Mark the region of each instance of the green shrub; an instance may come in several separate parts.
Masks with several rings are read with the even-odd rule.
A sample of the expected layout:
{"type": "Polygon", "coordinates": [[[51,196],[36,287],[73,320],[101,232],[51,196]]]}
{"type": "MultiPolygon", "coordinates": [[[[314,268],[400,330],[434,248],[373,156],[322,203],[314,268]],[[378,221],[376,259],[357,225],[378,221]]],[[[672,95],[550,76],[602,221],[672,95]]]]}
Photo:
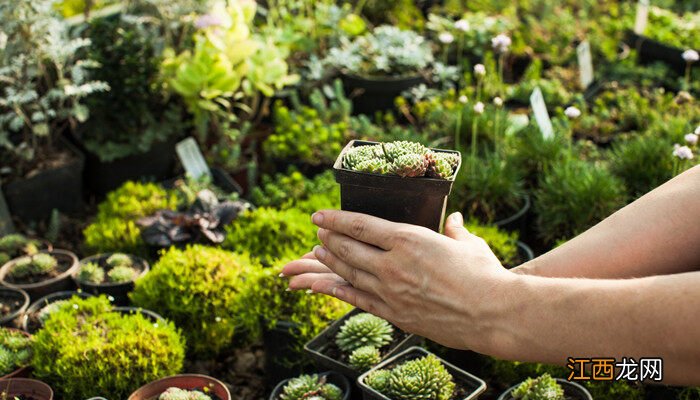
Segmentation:
{"type": "Polygon", "coordinates": [[[562,238],[568,239],[586,230],[625,205],[626,198],[624,184],[602,166],[578,160],[569,160],[555,166],[546,173],[541,183],[540,189],[536,191],[535,210],[537,214],[537,227],[540,237],[548,243],[553,243],[562,238]]]}
{"type": "Polygon", "coordinates": [[[178,373],[183,366],[184,354],[184,343],[173,324],[165,321],[154,323],[140,314],[126,315],[111,311],[111,303],[103,296],[85,299],[73,298],[48,317],[43,328],[34,337],[34,357],[32,363],[36,377],[52,386],[58,397],[66,399],[83,399],[101,395],[108,395],[114,398],[126,398],[139,387],[153,380],[178,373]]]}
{"type": "Polygon", "coordinates": [[[466,223],[465,228],[471,233],[484,239],[494,253],[504,266],[512,267],[518,262],[518,249],[517,245],[518,237],[518,232],[508,232],[500,230],[497,226],[493,225],[480,224],[477,220],[472,219],[466,223]]]}
{"type": "Polygon", "coordinates": [[[258,323],[240,318],[240,294],[248,283],[247,276],[257,270],[259,266],[250,260],[247,256],[200,245],[192,245],[184,250],[173,248],[164,253],[148,274],[137,281],[131,299],[135,305],[157,312],[175,322],[188,340],[188,352],[197,357],[215,355],[230,345],[235,336],[246,330],[255,330],[258,323]],[[253,327],[244,325],[249,322],[253,327]]]}
{"type": "Polygon", "coordinates": [[[301,173],[294,168],[290,167],[286,174],[279,173],[272,176],[263,176],[261,185],[253,189],[251,193],[251,200],[257,207],[268,207],[284,209],[294,207],[299,208],[299,203],[304,203],[311,197],[317,199],[323,197],[328,204],[339,206],[339,186],[335,181],[332,171],[328,170],[312,179],[308,179],[301,173]]]}
{"type": "Polygon", "coordinates": [[[277,210],[271,208],[264,207],[247,212],[234,221],[227,229],[227,235],[223,246],[229,250],[248,253],[252,256],[259,259],[266,265],[283,258],[291,258],[298,257],[310,251],[317,242],[317,228],[311,221],[310,215],[297,209],[277,210]]]}
{"type": "Polygon", "coordinates": [[[668,149],[672,149],[672,143],[664,138],[653,135],[642,135],[623,140],[615,143],[610,154],[610,160],[611,172],[624,181],[630,195],[634,198],[639,197],[670,179],[673,175],[674,161],[672,152],[668,149]]]}
{"type": "Polygon", "coordinates": [[[6,375],[17,369],[25,366],[29,364],[32,354],[32,350],[31,339],[23,335],[22,333],[4,328],[0,328],[0,376],[6,375]]]}
{"type": "Polygon", "coordinates": [[[535,124],[531,124],[516,135],[509,146],[509,159],[521,173],[525,178],[526,185],[533,187],[537,186],[542,175],[554,165],[567,157],[568,142],[568,138],[559,131],[555,131],[555,137],[548,139],[543,137],[540,130],[535,124]]]}

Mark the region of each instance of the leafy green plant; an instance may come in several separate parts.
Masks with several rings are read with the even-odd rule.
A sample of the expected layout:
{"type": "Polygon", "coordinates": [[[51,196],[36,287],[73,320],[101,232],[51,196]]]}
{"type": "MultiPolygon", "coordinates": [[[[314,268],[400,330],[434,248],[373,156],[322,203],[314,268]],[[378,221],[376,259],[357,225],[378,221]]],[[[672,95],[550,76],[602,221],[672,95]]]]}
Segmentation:
{"type": "Polygon", "coordinates": [[[434,399],[439,400],[448,400],[452,399],[455,386],[452,375],[435,355],[430,354],[426,356],[408,361],[389,370],[380,370],[374,371],[367,376],[365,383],[379,392],[393,399],[400,400],[434,399]]]}
{"type": "Polygon", "coordinates": [[[564,390],[557,382],[557,381],[548,374],[544,374],[534,379],[532,378],[528,378],[511,391],[511,395],[513,399],[524,400],[564,400],[564,390]]]}
{"type": "Polygon", "coordinates": [[[178,373],[183,366],[184,352],[184,343],[172,322],[162,321],[154,322],[139,314],[125,315],[111,310],[112,306],[107,298],[103,296],[84,299],[74,297],[47,318],[43,328],[34,335],[32,365],[34,369],[34,376],[51,385],[58,395],[64,398],[88,398],[105,393],[124,399],[140,386],[153,380],[178,373]]]}
{"type": "Polygon", "coordinates": [[[8,234],[0,238],[0,265],[14,258],[24,255],[32,255],[37,253],[41,244],[38,240],[30,239],[21,234],[8,234]]]}
{"type": "Polygon", "coordinates": [[[654,135],[635,135],[615,142],[610,153],[610,165],[612,173],[623,180],[630,195],[633,199],[644,194],[670,179],[673,175],[674,162],[672,153],[668,150],[673,146],[671,142],[665,138],[654,135]]]}
{"type": "Polygon", "coordinates": [[[19,368],[26,366],[30,363],[32,354],[32,346],[31,339],[25,336],[20,332],[4,328],[0,328],[0,376],[6,375],[19,368]]]}
{"type": "Polygon", "coordinates": [[[311,179],[307,178],[300,172],[291,166],[286,174],[278,173],[273,176],[267,175],[263,176],[260,185],[252,189],[251,196],[251,201],[256,205],[260,207],[270,207],[282,209],[286,209],[294,207],[299,208],[300,203],[308,203],[309,199],[323,194],[330,205],[328,208],[336,208],[339,204],[339,186],[335,181],[332,171],[328,170],[318,175],[311,179]]]}
{"type": "Polygon", "coordinates": [[[381,318],[368,313],[359,313],[347,319],[341,327],[335,338],[336,343],[340,349],[347,352],[351,352],[359,348],[366,346],[371,346],[376,348],[380,348],[391,342],[394,329],[392,325],[387,321],[381,318]]]}
{"type": "Polygon", "coordinates": [[[245,340],[245,330],[254,330],[257,323],[240,318],[241,308],[240,297],[248,283],[248,275],[261,268],[246,255],[233,253],[219,249],[198,245],[192,245],[183,250],[172,248],[165,252],[149,273],[137,281],[134,290],[130,295],[134,304],[159,313],[176,323],[188,340],[188,351],[195,357],[201,357],[215,355],[232,345],[232,339],[240,337],[245,340]]]}
{"type": "Polygon", "coordinates": [[[610,173],[605,167],[579,160],[571,159],[557,164],[545,174],[539,188],[535,193],[535,210],[537,214],[537,229],[541,238],[549,243],[553,243],[557,240],[563,238],[568,239],[584,231],[611,214],[626,204],[626,194],[623,182],[610,173]]]}
{"type": "Polygon", "coordinates": [[[476,219],[471,219],[465,224],[465,228],[471,233],[485,240],[488,245],[504,266],[511,267],[515,266],[518,260],[518,249],[517,244],[518,236],[518,232],[508,232],[501,230],[496,225],[480,224],[476,219]]]}
{"type": "Polygon", "coordinates": [[[306,399],[325,400],[341,400],[343,396],[341,389],[332,383],[327,383],[325,376],[319,376],[320,375],[303,375],[293,378],[283,387],[282,392],[279,396],[279,400],[302,400],[306,399]]]}

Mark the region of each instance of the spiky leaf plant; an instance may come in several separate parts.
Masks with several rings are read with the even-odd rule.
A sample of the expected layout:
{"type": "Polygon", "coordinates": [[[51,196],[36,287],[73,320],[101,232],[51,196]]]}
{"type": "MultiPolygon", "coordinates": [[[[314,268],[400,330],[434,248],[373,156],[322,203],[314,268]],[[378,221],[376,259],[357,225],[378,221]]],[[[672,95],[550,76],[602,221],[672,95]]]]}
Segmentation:
{"type": "Polygon", "coordinates": [[[456,168],[459,163],[459,155],[451,153],[434,152],[419,143],[406,141],[395,141],[393,142],[353,147],[346,152],[343,158],[343,167],[354,171],[379,174],[397,175],[403,177],[425,177],[448,179],[453,176],[456,168]]]}
{"type": "Polygon", "coordinates": [[[391,370],[381,369],[370,372],[366,377],[364,382],[370,387],[377,391],[381,393],[387,393],[390,386],[391,370]]]}
{"type": "Polygon", "coordinates": [[[291,379],[284,387],[280,396],[280,400],[308,400],[312,399],[327,400],[341,400],[343,395],[342,390],[332,383],[327,383],[325,376],[319,376],[315,375],[304,375],[291,379]]]}
{"type": "Polygon", "coordinates": [[[173,387],[166,389],[167,390],[159,395],[158,400],[211,400],[212,398],[208,395],[200,391],[192,390],[193,391],[173,387]]]}
{"type": "Polygon", "coordinates": [[[347,352],[351,352],[361,347],[368,346],[380,348],[392,341],[393,328],[391,324],[385,320],[381,318],[368,313],[361,313],[348,318],[342,326],[336,336],[336,343],[341,350],[347,352]]]}
{"type": "Polygon", "coordinates": [[[103,282],[105,277],[105,273],[104,269],[97,264],[98,263],[90,262],[82,265],[78,274],[78,281],[85,282],[95,284],[99,284],[103,282]]]}
{"type": "Polygon", "coordinates": [[[436,356],[430,354],[426,356],[411,360],[397,366],[386,373],[374,372],[367,377],[365,383],[374,389],[394,400],[451,400],[455,387],[452,376],[436,356]]]}
{"type": "Polygon", "coordinates": [[[377,364],[381,361],[381,352],[375,347],[370,345],[357,348],[350,354],[349,358],[349,362],[351,366],[357,370],[361,371],[365,371],[377,364]]]}
{"type": "Polygon", "coordinates": [[[527,379],[511,392],[511,396],[515,399],[520,400],[564,400],[564,391],[557,381],[548,374],[544,374],[539,377],[534,379],[530,378],[527,379]]]}

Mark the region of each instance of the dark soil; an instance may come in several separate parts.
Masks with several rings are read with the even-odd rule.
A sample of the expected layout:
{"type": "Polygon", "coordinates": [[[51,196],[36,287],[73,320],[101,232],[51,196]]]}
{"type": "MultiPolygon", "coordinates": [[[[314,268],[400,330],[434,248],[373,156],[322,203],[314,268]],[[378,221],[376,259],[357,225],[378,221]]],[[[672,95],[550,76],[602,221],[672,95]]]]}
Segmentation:
{"type": "Polygon", "coordinates": [[[8,282],[14,284],[31,284],[51,279],[56,277],[60,275],[69,269],[72,265],[72,259],[61,259],[61,257],[57,257],[58,264],[55,268],[47,273],[35,275],[34,274],[24,277],[17,279],[13,278],[10,274],[6,275],[4,279],[8,282]]]}
{"type": "MultiPolygon", "coordinates": [[[[323,354],[344,364],[349,365],[349,358],[350,354],[342,351],[333,340],[327,343],[320,351],[323,354]]],[[[392,335],[393,339],[390,343],[380,348],[380,352],[383,356],[396,347],[411,334],[407,333],[395,327],[395,331],[392,335]]]]}
{"type": "Polygon", "coordinates": [[[10,314],[20,308],[23,304],[23,300],[15,296],[5,296],[0,294],[0,316],[4,317],[5,316],[10,314]]]}

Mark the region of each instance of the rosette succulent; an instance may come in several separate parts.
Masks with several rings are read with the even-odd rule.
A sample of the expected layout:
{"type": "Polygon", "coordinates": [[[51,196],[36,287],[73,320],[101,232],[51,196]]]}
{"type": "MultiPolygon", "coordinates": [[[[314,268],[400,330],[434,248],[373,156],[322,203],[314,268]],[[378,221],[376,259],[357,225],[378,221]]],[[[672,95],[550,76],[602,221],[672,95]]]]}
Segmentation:
{"type": "Polygon", "coordinates": [[[109,266],[113,268],[115,267],[122,266],[133,267],[133,260],[129,255],[121,253],[115,253],[107,258],[106,263],[109,266]]]}
{"type": "Polygon", "coordinates": [[[359,348],[367,346],[378,348],[388,344],[392,341],[393,328],[391,324],[383,319],[368,313],[360,313],[347,319],[340,329],[336,336],[336,344],[342,351],[351,352],[359,348]]]}
{"type": "Polygon", "coordinates": [[[420,399],[443,400],[448,400],[452,398],[455,387],[452,376],[436,356],[430,354],[426,356],[408,361],[390,370],[381,370],[373,372],[367,376],[365,383],[379,392],[395,400],[416,400],[420,399]]]}
{"type": "Polygon", "coordinates": [[[135,269],[129,266],[120,265],[109,270],[107,274],[110,282],[118,283],[122,283],[129,282],[135,279],[138,273],[135,269]]]}
{"type": "Polygon", "coordinates": [[[104,269],[97,264],[98,263],[90,262],[82,265],[78,274],[78,281],[85,282],[93,284],[99,284],[103,282],[105,277],[105,273],[104,269]]]}
{"type": "Polygon", "coordinates": [[[14,279],[21,279],[33,275],[42,275],[47,274],[55,268],[59,264],[55,257],[45,253],[40,253],[34,255],[25,257],[17,261],[16,263],[9,273],[10,277],[14,279]]]}
{"type": "Polygon", "coordinates": [[[343,167],[354,171],[379,174],[397,175],[403,177],[425,177],[444,179],[448,179],[453,176],[460,160],[459,156],[455,153],[435,152],[416,142],[402,141],[393,142],[353,147],[346,152],[343,158],[343,167]]]}
{"type": "Polygon", "coordinates": [[[29,364],[31,356],[31,340],[23,335],[19,332],[3,328],[0,328],[0,376],[6,375],[19,368],[29,364]]]}
{"type": "Polygon", "coordinates": [[[360,371],[365,371],[377,364],[381,361],[381,354],[379,350],[373,346],[369,345],[367,346],[359,347],[352,352],[349,357],[349,364],[354,368],[360,371]]]}
{"type": "Polygon", "coordinates": [[[211,400],[212,398],[208,395],[200,391],[192,390],[193,391],[173,387],[166,389],[158,398],[158,400],[211,400]]]}
{"type": "Polygon", "coordinates": [[[319,376],[315,375],[304,375],[291,379],[284,387],[280,396],[280,400],[341,400],[343,396],[342,389],[331,383],[327,383],[325,376],[319,376]]]}
{"type": "Polygon", "coordinates": [[[3,264],[11,259],[21,255],[31,255],[37,253],[39,249],[39,242],[35,240],[29,239],[23,235],[19,234],[9,234],[0,238],[0,264],[3,264]]]}
{"type": "Polygon", "coordinates": [[[511,396],[515,399],[520,400],[564,400],[565,398],[563,389],[557,382],[557,381],[548,374],[544,374],[539,377],[534,379],[528,378],[519,385],[511,392],[511,396]]]}

